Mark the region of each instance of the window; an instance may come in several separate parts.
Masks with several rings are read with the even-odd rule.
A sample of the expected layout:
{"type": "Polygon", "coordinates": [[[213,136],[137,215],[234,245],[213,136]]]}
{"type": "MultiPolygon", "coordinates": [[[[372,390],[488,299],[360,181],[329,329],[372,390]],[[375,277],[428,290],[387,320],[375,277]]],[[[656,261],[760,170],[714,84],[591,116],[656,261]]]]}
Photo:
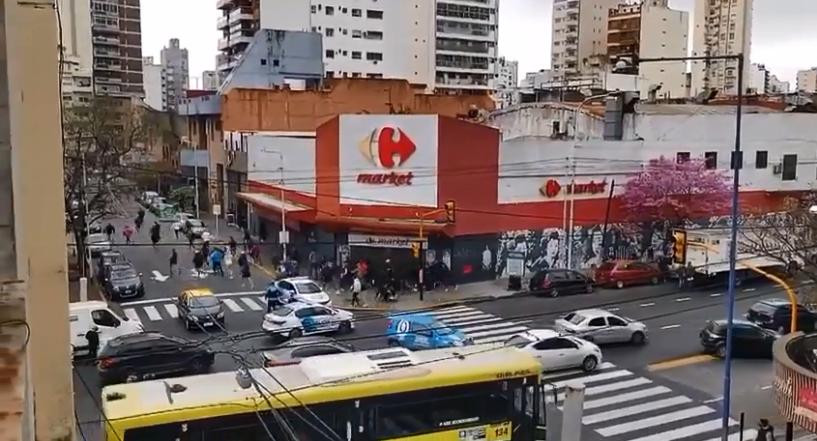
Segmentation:
{"type": "Polygon", "coordinates": [[[623,320],[617,317],[616,317],[611,316],[607,317],[608,324],[611,326],[618,326],[622,327],[627,326],[627,323],[623,320]]]}
{"type": "Polygon", "coordinates": [[[717,167],[717,152],[705,152],[704,156],[705,160],[705,168],[711,170],[716,169],[717,167]]]}
{"type": "Polygon", "coordinates": [[[361,73],[357,72],[353,72],[355,73],[352,73],[352,78],[359,78],[361,77],[361,73]]]}
{"type": "Polygon", "coordinates": [[[795,180],[796,178],[797,158],[796,154],[783,155],[782,174],[782,180],[786,181],[795,180]]]}
{"type": "Polygon", "coordinates": [[[327,6],[323,9],[325,9],[325,14],[328,16],[334,15],[334,7],[332,6],[327,6]]]}
{"type": "Polygon", "coordinates": [[[94,323],[99,326],[110,327],[115,327],[119,326],[119,321],[110,311],[103,309],[98,310],[94,310],[91,315],[94,323]]]}
{"type": "Polygon", "coordinates": [[[595,327],[602,327],[606,326],[605,319],[602,317],[598,317],[591,319],[588,324],[588,326],[595,327]]]}
{"type": "Polygon", "coordinates": [[[366,59],[370,61],[382,61],[383,57],[382,53],[374,52],[367,52],[367,54],[366,59]]]}
{"type": "Polygon", "coordinates": [[[382,40],[383,38],[383,32],[377,31],[368,31],[364,33],[364,38],[371,40],[382,40]]]}
{"type": "Polygon", "coordinates": [[[367,10],[367,18],[372,19],[383,19],[383,11],[377,10],[367,10]]]}
{"type": "Polygon", "coordinates": [[[311,5],[310,10],[311,8],[311,13],[314,14],[318,11],[317,10],[316,5],[311,5]]]}
{"type": "Polygon", "coordinates": [[[314,313],[314,308],[308,307],[296,311],[295,314],[296,317],[301,318],[307,317],[312,315],[316,315],[314,313]]]}
{"type": "Polygon", "coordinates": [[[758,151],[756,152],[756,156],[755,165],[756,169],[763,169],[767,168],[768,164],[768,151],[758,151]]]}
{"type": "Polygon", "coordinates": [[[328,37],[333,37],[334,35],[334,28],[326,28],[325,31],[325,35],[328,37]]]}
{"type": "Polygon", "coordinates": [[[263,66],[267,65],[267,60],[263,58],[261,59],[260,60],[260,64],[263,66]]]}
{"type": "Polygon", "coordinates": [[[361,17],[362,15],[362,11],[361,9],[353,8],[351,11],[351,15],[354,17],[361,17]]]}
{"type": "Polygon", "coordinates": [[[396,405],[383,406],[377,409],[377,439],[389,439],[438,430],[442,428],[455,427],[465,425],[484,424],[501,420],[506,417],[508,409],[508,401],[505,395],[498,391],[494,393],[473,394],[454,396],[446,396],[442,395],[430,400],[409,402],[396,405]]]}
{"type": "Polygon", "coordinates": [[[361,59],[361,52],[359,51],[352,51],[351,56],[352,59],[361,59]]]}
{"type": "Polygon", "coordinates": [[[334,50],[326,50],[325,53],[326,58],[334,58],[335,54],[334,50]]]}
{"type": "Polygon", "coordinates": [[[360,30],[353,30],[352,33],[352,38],[362,38],[362,31],[360,30]]]}
{"type": "Polygon", "coordinates": [[[676,162],[679,164],[685,163],[690,161],[690,153],[688,152],[678,152],[676,158],[676,162]]]}

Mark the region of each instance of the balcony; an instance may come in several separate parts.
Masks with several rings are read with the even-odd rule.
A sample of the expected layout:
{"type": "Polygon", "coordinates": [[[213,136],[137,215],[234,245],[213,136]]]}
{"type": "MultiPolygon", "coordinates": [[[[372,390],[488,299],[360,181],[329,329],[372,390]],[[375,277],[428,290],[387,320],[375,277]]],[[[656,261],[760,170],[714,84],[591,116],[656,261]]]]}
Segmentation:
{"type": "Polygon", "coordinates": [[[119,32],[120,30],[118,22],[116,24],[110,23],[100,23],[94,22],[92,25],[92,30],[99,32],[119,32]]]}
{"type": "Polygon", "coordinates": [[[121,54],[119,50],[105,47],[95,47],[93,53],[95,57],[116,58],[120,58],[121,54]]]}
{"type": "Polygon", "coordinates": [[[223,30],[228,28],[229,27],[228,22],[228,16],[223,16],[223,15],[217,18],[217,29],[219,30],[223,30]]]}
{"type": "Polygon", "coordinates": [[[117,72],[122,71],[122,67],[120,63],[110,63],[98,62],[94,62],[93,66],[95,70],[108,71],[115,71],[117,72]]]}
{"type": "Polygon", "coordinates": [[[438,39],[436,45],[437,52],[442,52],[465,53],[470,55],[483,56],[495,56],[495,48],[491,47],[486,43],[481,43],[469,44],[460,40],[442,40],[438,39]]]}
{"type": "Polygon", "coordinates": [[[228,22],[229,26],[242,21],[254,20],[254,16],[252,12],[240,9],[236,9],[229,14],[228,22]]]}
{"type": "Polygon", "coordinates": [[[232,9],[235,5],[235,0],[218,0],[216,4],[217,9],[232,9]]]}
{"type": "Polygon", "coordinates": [[[118,38],[101,36],[94,36],[93,39],[93,43],[96,44],[105,45],[118,46],[120,45],[120,41],[118,38]]]}
{"type": "Polygon", "coordinates": [[[438,22],[437,29],[437,38],[466,39],[474,41],[480,41],[491,42],[496,41],[496,35],[495,31],[490,31],[486,29],[466,27],[449,26],[438,22]]]}

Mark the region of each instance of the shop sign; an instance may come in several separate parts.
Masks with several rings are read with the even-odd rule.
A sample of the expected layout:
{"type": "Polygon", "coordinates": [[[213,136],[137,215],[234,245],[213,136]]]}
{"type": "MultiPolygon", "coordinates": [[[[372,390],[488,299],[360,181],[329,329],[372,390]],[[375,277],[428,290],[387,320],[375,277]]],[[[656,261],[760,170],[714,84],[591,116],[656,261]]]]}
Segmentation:
{"type": "MultiPolygon", "coordinates": [[[[596,182],[592,180],[587,183],[576,183],[568,184],[564,189],[566,194],[588,194],[592,195],[605,192],[607,184],[606,181],[596,182]]],[[[539,189],[540,194],[546,197],[551,198],[558,196],[564,187],[555,179],[549,179],[539,189]]]]}
{"type": "Polygon", "coordinates": [[[809,387],[799,387],[797,409],[796,407],[795,413],[806,417],[812,420],[817,420],[817,391],[809,387]]]}
{"type": "MultiPolygon", "coordinates": [[[[348,238],[348,243],[350,246],[384,248],[401,248],[410,249],[413,243],[418,242],[418,237],[404,236],[367,235],[365,234],[349,233],[348,238]]],[[[427,249],[427,241],[423,240],[423,246],[427,249]]]]}
{"type": "Polygon", "coordinates": [[[359,148],[362,155],[367,161],[378,168],[392,171],[380,173],[360,173],[357,177],[357,182],[364,184],[401,186],[412,185],[413,172],[405,172],[393,171],[393,169],[401,167],[414,154],[417,149],[415,142],[401,128],[390,126],[384,126],[375,130],[360,141],[359,148]]]}

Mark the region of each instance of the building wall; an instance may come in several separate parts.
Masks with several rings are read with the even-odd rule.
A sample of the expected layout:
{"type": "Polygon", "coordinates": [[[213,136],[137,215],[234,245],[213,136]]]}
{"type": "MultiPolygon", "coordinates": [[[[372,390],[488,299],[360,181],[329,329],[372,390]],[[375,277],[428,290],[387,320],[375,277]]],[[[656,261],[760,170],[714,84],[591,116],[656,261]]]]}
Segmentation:
{"type": "MultiPolygon", "coordinates": [[[[744,80],[748,79],[750,75],[753,0],[696,0],[693,36],[693,56],[735,55],[742,53],[744,57],[744,80]]],[[[698,61],[692,62],[692,91],[693,96],[711,88],[726,94],[735,95],[737,88],[737,60],[722,60],[708,62],[698,61]]]]}
{"type": "Polygon", "coordinates": [[[185,96],[189,83],[189,76],[188,53],[187,49],[180,47],[179,39],[173,38],[169,42],[161,51],[160,55],[162,68],[163,68],[165,77],[165,85],[164,89],[165,97],[165,108],[170,109],[177,109],[180,102],[185,96]]]}
{"type": "Polygon", "coordinates": [[[618,4],[617,0],[555,0],[553,4],[552,54],[552,65],[557,77],[563,78],[580,75],[596,75],[600,72],[607,53],[607,34],[609,9],[618,4]]]}
{"type": "Polygon", "coordinates": [[[202,84],[201,86],[203,90],[214,91],[218,89],[219,83],[217,73],[214,71],[202,71],[202,84]]]}
{"type": "Polygon", "coordinates": [[[789,81],[780,81],[776,75],[773,74],[769,76],[768,83],[767,93],[780,93],[785,94],[790,93],[791,89],[789,81]]]}
{"type": "Polygon", "coordinates": [[[498,72],[497,56],[499,0],[469,1],[464,2],[459,0],[436,0],[436,14],[430,17],[430,27],[436,25],[436,90],[455,93],[468,92],[493,91],[496,87],[495,77],[498,72]]]}
{"type": "Polygon", "coordinates": [[[796,79],[797,83],[797,91],[801,92],[812,93],[817,93],[817,68],[810,68],[812,69],[798,71],[796,79]]]}
{"type": "Polygon", "coordinates": [[[63,49],[62,57],[63,67],[63,88],[62,92],[64,105],[69,106],[76,103],[89,101],[92,94],[92,76],[93,56],[91,38],[91,23],[90,2],[71,0],[59,0],[57,4],[62,24],[62,31],[61,42],[63,49]]]}
{"type": "MultiPolygon", "coordinates": [[[[688,55],[689,12],[669,9],[663,2],[647,2],[642,6],[641,19],[640,58],[683,57],[688,55]]],[[[686,77],[686,62],[663,62],[661,63],[644,63],[639,65],[639,74],[647,79],[645,86],[641,91],[641,96],[647,98],[649,87],[654,84],[662,84],[661,88],[657,93],[658,97],[679,98],[687,96],[686,77]]]]}
{"type": "Polygon", "coordinates": [[[95,92],[100,95],[144,97],[142,70],[141,27],[140,0],[95,0],[91,11],[92,29],[92,39],[94,54],[94,72],[95,92]]]}
{"type": "Polygon", "coordinates": [[[224,0],[216,3],[220,13],[216,26],[223,36],[217,43],[219,52],[216,59],[216,66],[220,81],[223,81],[234,67],[251,41],[255,33],[259,29],[260,15],[260,0],[224,0]]]}
{"type": "Polygon", "coordinates": [[[165,93],[164,70],[162,65],[154,63],[153,57],[145,57],[143,67],[143,86],[145,93],[145,103],[152,108],[158,110],[163,111],[167,109],[165,98],[165,93]]]}
{"type": "Polygon", "coordinates": [[[316,168],[315,137],[315,132],[291,133],[270,133],[251,134],[247,136],[248,159],[247,170],[247,179],[251,181],[268,182],[279,186],[283,178],[283,185],[286,189],[309,194],[315,194],[317,177],[315,172],[316,168]]]}

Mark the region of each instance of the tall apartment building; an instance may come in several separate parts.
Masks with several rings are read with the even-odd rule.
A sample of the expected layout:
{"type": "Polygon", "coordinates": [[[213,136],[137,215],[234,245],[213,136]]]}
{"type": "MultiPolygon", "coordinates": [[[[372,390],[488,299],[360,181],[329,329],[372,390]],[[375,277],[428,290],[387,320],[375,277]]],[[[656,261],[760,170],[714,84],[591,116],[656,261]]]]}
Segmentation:
{"type": "Polygon", "coordinates": [[[751,63],[747,84],[747,89],[749,93],[762,94],[766,94],[769,87],[769,82],[770,74],[764,64],[751,63]]]}
{"type": "Polygon", "coordinates": [[[436,0],[436,32],[435,36],[436,46],[436,90],[441,91],[456,91],[469,92],[492,91],[496,89],[495,79],[498,72],[497,60],[498,40],[498,0],[436,0]]]}
{"type": "Polygon", "coordinates": [[[631,67],[619,73],[639,74],[641,95],[646,98],[652,90],[658,96],[669,98],[685,97],[687,93],[686,80],[686,62],[669,62],[636,64],[637,59],[645,58],[682,57],[687,56],[688,44],[689,13],[670,9],[667,0],[646,0],[639,4],[623,4],[609,10],[607,44],[608,62],[614,67],[619,61],[623,61],[631,67]]]}
{"type": "MultiPolygon", "coordinates": [[[[222,34],[222,38],[218,40],[218,47],[219,53],[216,58],[216,67],[220,82],[224,79],[236,65],[238,59],[248,46],[259,27],[260,17],[260,0],[217,0],[216,6],[222,14],[217,21],[217,28],[222,34]]],[[[287,10],[281,5],[270,4],[271,9],[279,8],[283,11],[287,10]]]]}
{"type": "Polygon", "coordinates": [[[790,83],[787,81],[781,81],[775,74],[770,74],[768,84],[767,93],[772,94],[786,94],[790,93],[790,83]]]}
{"type": "MultiPolygon", "coordinates": [[[[744,57],[744,86],[747,87],[750,74],[753,0],[696,0],[693,36],[693,56],[702,56],[735,55],[742,53],[744,57]]],[[[738,79],[737,60],[718,60],[714,61],[692,61],[692,93],[696,95],[709,90],[714,89],[724,94],[736,94],[738,79]]]]}
{"type": "Polygon", "coordinates": [[[817,93],[817,67],[813,67],[806,70],[801,70],[797,72],[796,81],[796,87],[798,92],[811,93],[817,93]]]}
{"type": "Polygon", "coordinates": [[[496,83],[496,93],[495,97],[499,108],[504,108],[516,104],[519,85],[519,80],[518,61],[507,60],[503,57],[499,57],[498,62],[498,77],[496,83]]]}
{"type": "Polygon", "coordinates": [[[62,61],[62,95],[63,103],[68,106],[78,103],[88,102],[93,94],[92,80],[93,68],[93,58],[91,40],[91,24],[90,3],[67,0],[58,0],[58,9],[62,26],[62,34],[59,38],[62,61]]]}
{"type": "Polygon", "coordinates": [[[98,95],[113,96],[132,96],[143,97],[141,33],[140,0],[91,0],[94,92],[98,95]]]}
{"type": "Polygon", "coordinates": [[[171,38],[167,46],[160,51],[160,59],[164,74],[165,109],[169,109],[176,110],[180,102],[186,95],[188,89],[189,77],[189,59],[187,49],[180,47],[180,41],[176,38],[171,38]]]}
{"type": "Polygon", "coordinates": [[[145,94],[144,103],[154,109],[162,111],[167,109],[165,98],[165,76],[163,66],[154,62],[154,57],[144,57],[143,62],[143,86],[145,94]]]}
{"type": "Polygon", "coordinates": [[[201,89],[210,91],[218,89],[220,83],[219,82],[217,72],[208,70],[202,72],[201,81],[201,89]]]}
{"type": "Polygon", "coordinates": [[[553,7],[552,41],[551,46],[551,63],[556,79],[563,81],[582,77],[595,78],[600,78],[606,66],[607,57],[608,11],[617,4],[617,0],[554,0],[553,7]]]}

